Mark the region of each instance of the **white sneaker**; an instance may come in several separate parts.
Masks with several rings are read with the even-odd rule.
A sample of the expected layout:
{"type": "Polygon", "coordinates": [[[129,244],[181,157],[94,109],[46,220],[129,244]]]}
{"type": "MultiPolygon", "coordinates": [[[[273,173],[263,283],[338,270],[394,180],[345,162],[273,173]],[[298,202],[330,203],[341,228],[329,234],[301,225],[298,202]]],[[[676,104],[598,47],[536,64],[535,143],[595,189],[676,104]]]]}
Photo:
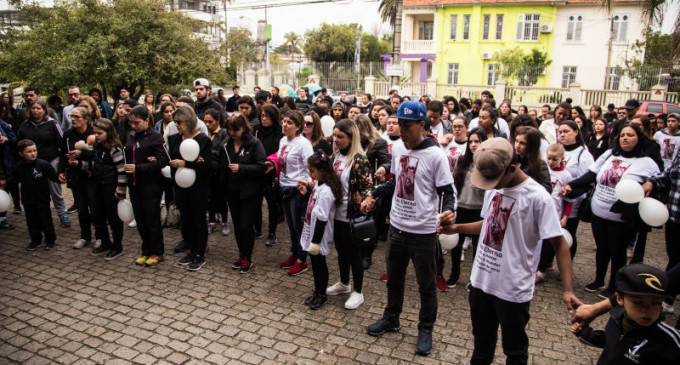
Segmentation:
{"type": "Polygon", "coordinates": [[[136,220],[131,221],[128,225],[128,227],[133,228],[137,227],[137,225],[136,220]]]}
{"type": "Polygon", "coordinates": [[[333,285],[327,288],[326,293],[329,296],[335,296],[341,294],[347,294],[352,293],[352,290],[351,285],[345,285],[340,282],[338,282],[333,285]]]}
{"type": "Polygon", "coordinates": [[[345,308],[349,310],[353,310],[358,308],[364,301],[364,297],[362,293],[358,293],[354,291],[350,296],[348,300],[345,303],[345,308]]]}
{"type": "Polygon", "coordinates": [[[465,254],[463,250],[461,253],[461,257],[460,260],[462,263],[465,259],[465,254]]]}
{"type": "Polygon", "coordinates": [[[672,314],[674,313],[674,309],[673,305],[668,304],[664,301],[663,303],[662,301],[662,313],[667,314],[672,314]]]}
{"type": "Polygon", "coordinates": [[[92,247],[95,249],[99,249],[97,248],[101,247],[102,242],[101,239],[97,239],[95,242],[94,246],[92,247]]]}
{"type": "Polygon", "coordinates": [[[466,237],[464,241],[463,248],[463,250],[468,250],[470,248],[471,244],[471,239],[470,237],[466,237]]]}
{"type": "Polygon", "coordinates": [[[79,239],[73,246],[74,249],[80,249],[90,244],[90,241],[88,241],[84,239],[79,239]]]}

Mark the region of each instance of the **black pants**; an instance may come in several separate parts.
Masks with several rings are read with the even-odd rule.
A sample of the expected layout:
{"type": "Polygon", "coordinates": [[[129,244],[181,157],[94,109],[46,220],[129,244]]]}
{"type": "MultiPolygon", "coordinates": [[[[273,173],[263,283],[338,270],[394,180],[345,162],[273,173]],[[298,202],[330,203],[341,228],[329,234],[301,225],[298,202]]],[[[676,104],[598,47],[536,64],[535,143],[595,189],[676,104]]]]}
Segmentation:
{"type": "Polygon", "coordinates": [[[261,200],[260,196],[241,199],[238,194],[228,194],[229,200],[228,205],[232,215],[232,219],[234,226],[234,233],[238,248],[240,257],[246,257],[250,262],[254,245],[254,231],[253,227],[255,218],[259,209],[258,205],[261,200]]]}
{"type": "MultiPolygon", "coordinates": [[[[91,227],[93,222],[92,219],[96,194],[96,187],[94,181],[86,180],[84,181],[78,181],[77,185],[71,188],[74,201],[75,204],[78,209],[78,213],[80,232],[80,238],[89,241],[92,239],[92,232],[91,227]]],[[[97,232],[96,238],[101,239],[99,232],[97,232]]]]}
{"type": "Polygon", "coordinates": [[[174,193],[172,180],[167,178],[163,178],[161,182],[161,184],[164,196],[166,210],[169,209],[170,204],[175,201],[174,200],[174,193]]]}
{"type": "Polygon", "coordinates": [[[20,195],[19,184],[13,184],[4,190],[8,190],[10,195],[11,195],[13,202],[15,208],[19,207],[20,209],[21,202],[20,195]]]}
{"type": "MultiPolygon", "coordinates": [[[[271,235],[276,235],[276,231],[280,216],[281,202],[282,197],[279,188],[275,187],[276,188],[265,188],[263,192],[263,198],[266,200],[268,209],[268,233],[271,235]]],[[[262,196],[259,202],[259,207],[255,222],[255,230],[258,232],[262,232],[262,196]]]]}
{"type": "Polygon", "coordinates": [[[207,223],[206,218],[209,202],[209,188],[208,184],[203,184],[197,185],[195,184],[189,188],[176,188],[175,193],[175,199],[181,215],[181,227],[182,239],[187,242],[191,253],[197,257],[204,257],[207,243],[207,223]]]}
{"type": "Polygon", "coordinates": [[[28,208],[24,206],[25,215],[30,238],[32,243],[40,244],[42,241],[42,234],[44,233],[46,243],[54,243],[56,240],[56,235],[51,215],[51,210],[48,202],[46,206],[36,209],[28,208]]]}
{"type": "Polygon", "coordinates": [[[320,295],[326,295],[326,289],[328,285],[329,277],[329,273],[325,255],[317,254],[319,255],[310,255],[309,257],[311,262],[314,282],[315,292],[320,295]]]}
{"type": "MultiPolygon", "coordinates": [[[[448,280],[452,282],[457,282],[460,277],[460,259],[462,254],[464,242],[467,237],[470,237],[473,245],[473,259],[476,252],[476,248],[479,236],[477,235],[471,235],[459,234],[459,243],[451,252],[452,263],[450,279],[448,280]]],[[[476,222],[482,219],[481,216],[481,209],[467,209],[462,207],[458,207],[456,213],[456,223],[469,223],[476,222]]]]}
{"type": "MultiPolygon", "coordinates": [[[[123,227],[123,223],[118,216],[117,211],[117,207],[118,201],[115,196],[116,185],[110,186],[96,186],[96,200],[94,201],[92,219],[95,229],[99,234],[98,238],[102,240],[102,247],[114,249],[122,249],[123,227]],[[113,239],[113,244],[112,244],[107,227],[107,222],[111,228],[113,239]]],[[[79,208],[79,216],[80,214],[80,206],[79,208]]]]}
{"type": "MultiPolygon", "coordinates": [[[[552,244],[547,240],[542,241],[542,247],[540,259],[538,267],[538,271],[545,272],[548,266],[552,264],[555,256],[554,250],[552,244]]],[[[573,240],[573,244],[570,248],[571,258],[574,259],[577,247],[576,231],[578,227],[579,221],[580,221],[578,217],[568,218],[565,228],[570,234],[573,240]]]]}
{"type": "Polygon", "coordinates": [[[636,238],[633,254],[629,263],[642,263],[644,258],[648,233],[652,229],[645,224],[637,233],[636,238]]]}
{"type": "MultiPolygon", "coordinates": [[[[221,216],[221,223],[226,223],[228,220],[228,213],[227,200],[224,193],[223,188],[220,184],[210,184],[210,197],[208,213],[208,219],[210,223],[216,223],[216,215],[218,212],[221,216]]],[[[216,176],[213,181],[219,181],[216,176]]]]}
{"type": "Polygon", "coordinates": [[[635,232],[633,228],[628,224],[624,222],[618,222],[609,220],[593,215],[591,223],[592,230],[596,246],[596,275],[595,282],[600,283],[604,283],[608,264],[611,260],[611,272],[608,289],[615,289],[615,277],[619,269],[626,265],[626,254],[628,242],[630,238],[635,232]]]}
{"type": "Polygon", "coordinates": [[[525,328],[530,318],[529,310],[531,302],[516,303],[503,300],[471,286],[469,296],[472,330],[474,338],[474,349],[470,363],[475,365],[480,364],[491,364],[494,357],[497,340],[497,333],[499,324],[501,329],[503,351],[507,358],[506,364],[527,364],[528,358],[528,339],[525,328]]]}
{"type": "Polygon", "coordinates": [[[665,232],[666,250],[669,260],[668,264],[666,269],[669,270],[679,264],[680,264],[680,224],[673,222],[669,220],[665,226],[665,232]]]}
{"type": "Polygon", "coordinates": [[[163,187],[157,184],[149,183],[150,184],[131,185],[129,191],[138,231],[142,241],[142,256],[148,256],[155,255],[162,256],[164,253],[164,243],[160,217],[160,202],[163,191],[163,187]]]}
{"type": "Polygon", "coordinates": [[[361,253],[361,245],[352,239],[350,223],[336,220],[334,222],[334,241],[336,249],[338,253],[338,263],[340,275],[340,281],[347,286],[350,282],[350,269],[351,269],[354,285],[354,290],[358,293],[362,293],[363,278],[364,274],[361,253]]]}
{"type": "Polygon", "coordinates": [[[436,262],[437,238],[436,234],[425,235],[421,234],[413,234],[390,227],[388,234],[385,255],[387,270],[387,280],[388,302],[384,312],[384,316],[391,319],[398,319],[402,311],[404,298],[405,277],[409,261],[412,260],[419,288],[421,303],[418,328],[432,330],[437,317],[436,262]]]}

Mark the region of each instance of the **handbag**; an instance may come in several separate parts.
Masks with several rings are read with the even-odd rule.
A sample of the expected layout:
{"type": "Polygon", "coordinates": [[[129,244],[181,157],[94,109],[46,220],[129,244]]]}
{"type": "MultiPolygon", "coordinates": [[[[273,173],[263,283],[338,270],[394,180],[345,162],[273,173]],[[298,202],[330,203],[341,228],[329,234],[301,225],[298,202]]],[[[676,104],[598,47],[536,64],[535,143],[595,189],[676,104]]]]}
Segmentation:
{"type": "Polygon", "coordinates": [[[595,189],[593,186],[588,192],[585,199],[584,199],[579,207],[578,212],[578,218],[582,221],[590,223],[592,219],[592,215],[593,215],[591,206],[592,198],[595,189]]]}
{"type": "Polygon", "coordinates": [[[377,240],[377,231],[375,223],[372,217],[364,216],[359,218],[350,220],[351,236],[353,240],[361,245],[373,245],[377,240]]]}

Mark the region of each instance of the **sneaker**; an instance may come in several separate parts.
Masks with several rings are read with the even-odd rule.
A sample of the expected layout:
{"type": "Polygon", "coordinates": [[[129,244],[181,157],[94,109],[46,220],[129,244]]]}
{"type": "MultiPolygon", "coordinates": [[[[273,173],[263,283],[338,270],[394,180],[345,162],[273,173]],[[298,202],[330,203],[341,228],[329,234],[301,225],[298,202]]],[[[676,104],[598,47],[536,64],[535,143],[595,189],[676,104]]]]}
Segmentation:
{"type": "Polygon", "coordinates": [[[351,310],[355,310],[356,309],[363,304],[364,300],[364,297],[362,293],[357,293],[359,292],[354,291],[345,303],[345,309],[351,310]]]}
{"type": "Polygon", "coordinates": [[[208,223],[208,234],[209,234],[213,233],[216,229],[216,224],[214,223],[208,223]]]}
{"type": "Polygon", "coordinates": [[[89,253],[94,256],[98,256],[109,252],[110,250],[109,246],[105,247],[102,245],[99,246],[101,247],[95,248],[89,253]]]}
{"type": "Polygon", "coordinates": [[[387,280],[387,274],[385,273],[380,276],[380,281],[386,282],[387,280]]]}
{"type": "Polygon", "coordinates": [[[97,248],[101,247],[102,242],[101,239],[96,239],[93,248],[97,248]]]}
{"type": "Polygon", "coordinates": [[[223,223],[222,222],[222,227],[221,231],[222,235],[229,235],[231,232],[229,227],[229,223],[227,222],[223,223]]]}
{"type": "Polygon", "coordinates": [[[80,239],[73,245],[74,250],[75,249],[80,249],[90,244],[90,240],[80,239]]]}
{"type": "Polygon", "coordinates": [[[470,247],[472,243],[472,242],[470,237],[466,237],[463,244],[463,250],[468,250],[470,247]]]}
{"type": "Polygon", "coordinates": [[[69,228],[71,225],[69,220],[67,216],[65,215],[61,217],[61,226],[65,228],[69,228]]]}
{"type": "Polygon", "coordinates": [[[243,258],[239,271],[240,274],[246,274],[250,271],[253,266],[252,262],[248,261],[246,258],[243,258]]]}
{"type": "Polygon", "coordinates": [[[278,241],[276,235],[270,233],[266,242],[266,246],[271,247],[275,245],[278,241]]]}
{"type": "Polygon", "coordinates": [[[263,234],[260,232],[255,232],[254,239],[257,240],[261,239],[263,238],[263,234]]]}
{"type": "Polygon", "coordinates": [[[400,330],[400,324],[398,319],[391,320],[384,316],[383,318],[376,322],[366,327],[367,333],[372,336],[378,336],[386,332],[396,332],[400,330]]]}
{"type": "Polygon", "coordinates": [[[362,258],[362,264],[364,271],[368,270],[371,267],[372,263],[372,258],[369,256],[362,258]]]}
{"type": "Polygon", "coordinates": [[[241,267],[242,262],[244,258],[241,256],[239,256],[237,260],[232,264],[232,269],[237,270],[239,270],[241,267]]]}
{"type": "Polygon", "coordinates": [[[279,266],[279,267],[284,269],[288,269],[294,266],[296,262],[296,258],[292,255],[285,260],[285,261],[280,263],[279,266]]]}
{"type": "Polygon", "coordinates": [[[132,220],[128,225],[128,227],[133,228],[137,227],[137,225],[136,220],[132,220]]]}
{"type": "Polygon", "coordinates": [[[471,286],[471,282],[470,282],[466,284],[465,287],[466,290],[469,294],[471,286]]]}
{"type": "Polygon", "coordinates": [[[39,243],[31,242],[27,247],[26,249],[29,251],[33,251],[41,244],[39,243]]]}
{"type": "Polygon", "coordinates": [[[416,346],[416,353],[420,355],[429,355],[431,351],[432,347],[432,331],[424,328],[420,328],[418,332],[418,338],[416,346]]]}
{"type": "Polygon", "coordinates": [[[188,248],[188,246],[184,240],[181,240],[174,248],[174,252],[176,253],[180,253],[186,251],[188,248]]]}
{"type": "Polygon", "coordinates": [[[156,266],[161,262],[163,261],[163,257],[159,255],[152,255],[146,260],[145,265],[151,267],[156,266]]]}
{"type": "Polygon", "coordinates": [[[55,245],[55,243],[53,242],[47,242],[45,248],[46,251],[49,251],[53,249],[55,245]]]}
{"type": "Polygon", "coordinates": [[[288,269],[287,273],[291,276],[296,276],[303,273],[308,270],[308,265],[305,263],[296,261],[294,265],[292,267],[288,269]]]}
{"type": "Polygon", "coordinates": [[[181,259],[177,261],[177,264],[183,266],[188,265],[193,262],[194,257],[193,254],[189,253],[186,255],[181,259]]]}
{"type": "Polygon", "coordinates": [[[20,215],[22,212],[22,210],[20,206],[15,206],[13,210],[13,214],[18,215],[20,215]]]}
{"type": "Polygon", "coordinates": [[[447,288],[447,284],[446,279],[442,276],[444,275],[438,275],[436,279],[437,286],[437,290],[441,292],[446,292],[447,288]]]}
{"type": "Polygon", "coordinates": [[[0,229],[5,230],[11,230],[15,228],[11,223],[7,222],[7,220],[2,220],[4,221],[0,222],[0,229]]]}
{"type": "Polygon", "coordinates": [[[461,253],[461,256],[460,261],[463,262],[464,262],[465,258],[465,254],[463,250],[461,253]]]}
{"type": "Polygon", "coordinates": [[[115,259],[122,255],[123,251],[122,248],[114,248],[109,251],[105,257],[105,260],[110,261],[115,259]]]}
{"type": "Polygon", "coordinates": [[[340,281],[327,288],[326,293],[326,295],[330,296],[334,296],[342,294],[347,294],[352,293],[352,289],[351,285],[346,285],[342,283],[340,281]]]}
{"type": "Polygon", "coordinates": [[[144,266],[149,257],[147,256],[141,255],[135,260],[135,264],[137,265],[144,266]]]}
{"type": "Polygon", "coordinates": [[[314,299],[317,295],[316,291],[314,291],[312,295],[307,298],[306,299],[304,303],[305,305],[309,306],[310,304],[314,299]]]}
{"type": "Polygon", "coordinates": [[[535,279],[535,284],[537,284],[545,281],[545,275],[543,272],[539,271],[537,271],[535,279]]]}
{"type": "Polygon", "coordinates": [[[78,211],[78,209],[76,205],[74,203],[72,206],[67,209],[66,213],[73,213],[78,211]]]}
{"type": "Polygon", "coordinates": [[[455,288],[457,285],[457,280],[454,280],[453,277],[451,277],[446,281],[447,288],[455,288]]]}
{"type": "Polygon", "coordinates": [[[197,271],[199,270],[205,265],[206,261],[204,257],[200,256],[196,256],[189,266],[188,265],[188,270],[193,271],[197,271]]]}
{"type": "Polygon", "coordinates": [[[613,295],[614,294],[614,290],[610,288],[606,288],[599,293],[598,296],[599,297],[603,299],[607,299],[613,295]]]}
{"type": "Polygon", "coordinates": [[[673,314],[674,312],[674,306],[664,301],[663,303],[662,301],[662,313],[665,314],[673,314]]]}
{"type": "Polygon", "coordinates": [[[584,290],[588,292],[596,292],[605,288],[606,287],[604,283],[592,282],[591,282],[584,287],[584,290]]]}
{"type": "Polygon", "coordinates": [[[315,310],[319,309],[322,306],[327,302],[327,296],[315,295],[314,297],[309,304],[310,309],[315,310]]]}

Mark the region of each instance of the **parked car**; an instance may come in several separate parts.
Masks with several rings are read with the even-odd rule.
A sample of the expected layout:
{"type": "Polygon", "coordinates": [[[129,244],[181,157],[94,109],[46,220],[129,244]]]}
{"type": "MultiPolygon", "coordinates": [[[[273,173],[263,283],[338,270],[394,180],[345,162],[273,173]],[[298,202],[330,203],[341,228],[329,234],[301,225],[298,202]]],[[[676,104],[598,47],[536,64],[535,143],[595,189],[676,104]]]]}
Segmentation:
{"type": "Polygon", "coordinates": [[[640,101],[641,106],[637,113],[640,114],[647,115],[652,114],[655,116],[662,114],[676,113],[680,113],[680,106],[676,105],[676,104],[658,101],[651,101],[647,100],[645,101],[640,101]]]}

